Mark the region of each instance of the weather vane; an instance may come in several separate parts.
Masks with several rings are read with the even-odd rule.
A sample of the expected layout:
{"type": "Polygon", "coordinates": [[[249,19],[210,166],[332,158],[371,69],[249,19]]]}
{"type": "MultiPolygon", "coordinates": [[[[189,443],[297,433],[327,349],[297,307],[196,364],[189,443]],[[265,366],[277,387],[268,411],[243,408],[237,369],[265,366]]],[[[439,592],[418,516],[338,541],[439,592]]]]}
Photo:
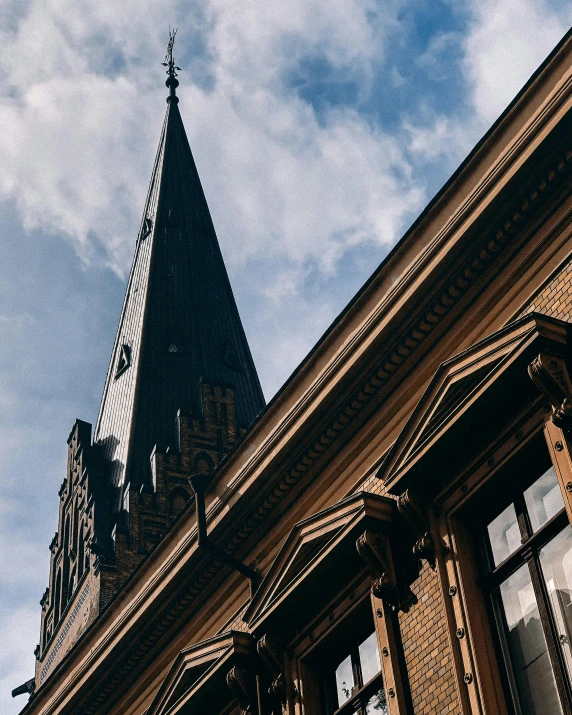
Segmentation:
{"type": "Polygon", "coordinates": [[[168,78],[165,83],[168,88],[169,86],[170,93],[167,102],[174,98],[176,102],[178,101],[175,91],[179,84],[178,80],[176,79],[178,71],[182,69],[176,65],[173,56],[173,49],[177,28],[172,30],[169,26],[169,38],[165,60],[162,64],[167,68],[167,72],[168,78]]]}

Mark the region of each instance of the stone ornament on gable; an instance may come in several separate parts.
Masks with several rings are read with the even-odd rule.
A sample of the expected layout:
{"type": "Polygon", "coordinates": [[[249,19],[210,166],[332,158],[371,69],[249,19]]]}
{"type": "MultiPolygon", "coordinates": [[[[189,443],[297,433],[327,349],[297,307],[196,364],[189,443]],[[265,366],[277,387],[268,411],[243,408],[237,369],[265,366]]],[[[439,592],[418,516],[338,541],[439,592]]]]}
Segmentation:
{"type": "Polygon", "coordinates": [[[528,370],[530,376],[534,383],[547,398],[552,408],[551,420],[557,427],[568,430],[572,430],[572,384],[565,360],[561,357],[541,352],[529,365],[528,370]]]}

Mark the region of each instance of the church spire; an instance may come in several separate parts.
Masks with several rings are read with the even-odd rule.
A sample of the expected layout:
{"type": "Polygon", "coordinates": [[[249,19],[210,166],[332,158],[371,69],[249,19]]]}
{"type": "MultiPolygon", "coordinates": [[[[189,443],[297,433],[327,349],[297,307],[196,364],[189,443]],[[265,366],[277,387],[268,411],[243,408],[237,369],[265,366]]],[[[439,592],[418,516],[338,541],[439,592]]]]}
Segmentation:
{"type": "Polygon", "coordinates": [[[101,445],[106,462],[110,465],[112,483],[116,490],[116,509],[121,508],[122,495],[128,482],[132,487],[149,486],[152,479],[149,458],[154,446],[174,445],[174,419],[179,409],[201,416],[201,385],[224,385],[233,388],[237,423],[246,427],[264,407],[263,395],[233,295],[205,197],[182,121],[175,91],[179,83],[173,53],[175,31],[170,31],[168,49],[164,64],[167,68],[168,104],[141,225],[93,441],[101,445]]]}

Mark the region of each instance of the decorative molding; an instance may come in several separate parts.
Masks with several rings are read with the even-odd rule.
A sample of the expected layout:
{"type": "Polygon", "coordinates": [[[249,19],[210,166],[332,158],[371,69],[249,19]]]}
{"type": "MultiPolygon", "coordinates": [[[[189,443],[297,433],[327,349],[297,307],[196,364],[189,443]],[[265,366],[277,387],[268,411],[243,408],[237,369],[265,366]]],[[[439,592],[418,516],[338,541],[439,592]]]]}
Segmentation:
{"type": "Polygon", "coordinates": [[[63,627],[59,630],[59,634],[57,639],[44,662],[40,674],[40,684],[42,684],[49,672],[53,663],[61,648],[71,627],[88,596],[90,588],[89,589],[89,581],[85,586],[75,605],[63,627]]]}
{"type": "Polygon", "coordinates": [[[572,384],[565,360],[561,357],[546,353],[541,353],[528,365],[528,373],[534,383],[550,402],[552,409],[551,420],[557,427],[570,431],[572,427],[572,384]]]}
{"type": "MultiPolygon", "coordinates": [[[[423,485],[423,492],[429,492],[433,486],[455,479],[463,455],[458,448],[459,440],[465,441],[466,451],[474,452],[503,427],[505,419],[523,404],[535,399],[534,389],[527,377],[526,368],[532,357],[540,350],[548,349],[558,354],[568,350],[569,326],[563,321],[533,312],[522,317],[447,360],[440,365],[387,454],[377,474],[391,493],[398,495],[410,486],[423,485]],[[498,410],[498,401],[503,399],[509,383],[516,396],[502,410],[498,410]]],[[[426,533],[406,494],[402,500],[404,515],[411,522],[419,540],[426,533]]],[[[431,544],[418,544],[422,551],[431,550],[431,544]]]]}
{"type": "Polygon", "coordinates": [[[414,555],[421,560],[426,560],[434,571],[436,568],[435,542],[430,531],[429,521],[425,515],[420,496],[407,489],[404,493],[399,496],[397,500],[397,504],[399,511],[415,535],[417,540],[413,548],[414,555]]]}
{"type": "Polygon", "coordinates": [[[265,634],[257,643],[257,651],[263,661],[267,667],[271,675],[272,681],[268,691],[270,696],[276,700],[283,706],[286,702],[286,682],[284,672],[284,665],[283,658],[280,654],[276,645],[269,636],[265,634]]]}
{"type": "Polygon", "coordinates": [[[388,537],[383,534],[367,530],[356,540],[356,547],[359,554],[367,565],[375,580],[372,586],[372,590],[375,596],[383,599],[395,607],[399,607],[399,600],[396,595],[397,591],[397,581],[388,537]]]}
{"type": "MultiPolygon", "coordinates": [[[[371,590],[374,597],[381,599],[394,610],[407,612],[416,599],[409,587],[409,582],[418,575],[418,569],[411,569],[409,564],[401,563],[401,567],[397,569],[390,538],[378,531],[366,530],[356,541],[357,552],[367,565],[374,580],[371,590]]],[[[411,560],[411,556],[403,555],[405,559],[411,560]]]]}
{"type": "Polygon", "coordinates": [[[225,689],[225,674],[231,666],[250,668],[250,664],[256,653],[254,639],[249,634],[230,630],[193,644],[180,651],[176,657],[163,681],[155,693],[152,703],[146,711],[147,715],[165,715],[176,712],[211,712],[209,705],[213,705],[213,711],[219,712],[218,706],[227,706],[232,695],[225,689]]]}
{"type": "Polygon", "coordinates": [[[255,678],[252,672],[245,668],[234,666],[228,673],[226,677],[226,681],[234,697],[238,702],[242,709],[242,715],[249,715],[257,713],[256,700],[257,702],[256,691],[255,678]]]}
{"type": "Polygon", "coordinates": [[[224,548],[231,553],[239,547],[250,534],[254,532],[276,505],[303,477],[317,462],[346,429],[381,391],[416,349],[436,328],[486,270],[497,258],[547,198],[558,179],[570,171],[572,160],[572,151],[568,151],[552,170],[548,171],[526,198],[522,198],[506,212],[510,219],[504,218],[495,229],[488,233],[453,275],[449,282],[433,295],[419,311],[421,315],[393,347],[380,355],[378,365],[344,402],[337,412],[336,416],[327,423],[313,443],[296,462],[293,467],[282,473],[266,499],[251,517],[252,521],[244,524],[239,533],[234,535],[224,548]]]}
{"type": "Polygon", "coordinates": [[[352,579],[362,567],[353,550],[356,536],[368,525],[375,525],[378,529],[389,528],[394,514],[395,500],[365,492],[359,492],[295,524],[274,560],[244,614],[244,619],[251,629],[268,628],[268,621],[279,608],[289,610],[287,603],[298,602],[312,585],[325,578],[332,580],[352,579]],[[339,558],[345,558],[355,573],[340,574],[337,566],[339,558]]]}

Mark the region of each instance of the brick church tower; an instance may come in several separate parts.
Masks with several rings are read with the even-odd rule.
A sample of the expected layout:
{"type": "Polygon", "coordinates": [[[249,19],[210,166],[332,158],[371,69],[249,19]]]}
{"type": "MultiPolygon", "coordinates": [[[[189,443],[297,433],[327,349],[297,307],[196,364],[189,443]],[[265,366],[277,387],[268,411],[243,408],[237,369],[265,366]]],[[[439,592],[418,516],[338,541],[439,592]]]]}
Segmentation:
{"type": "Polygon", "coordinates": [[[90,626],[171,525],[192,494],[188,479],[191,474],[212,472],[265,405],[264,399],[234,298],[178,106],[176,70],[170,42],[167,69],[168,104],[107,377],[93,439],[91,425],[78,419],[70,432],[67,474],[60,489],[59,526],[51,544],[50,582],[42,599],[41,634],[37,654],[35,688],[41,686],[84,631],[90,626]]]}

